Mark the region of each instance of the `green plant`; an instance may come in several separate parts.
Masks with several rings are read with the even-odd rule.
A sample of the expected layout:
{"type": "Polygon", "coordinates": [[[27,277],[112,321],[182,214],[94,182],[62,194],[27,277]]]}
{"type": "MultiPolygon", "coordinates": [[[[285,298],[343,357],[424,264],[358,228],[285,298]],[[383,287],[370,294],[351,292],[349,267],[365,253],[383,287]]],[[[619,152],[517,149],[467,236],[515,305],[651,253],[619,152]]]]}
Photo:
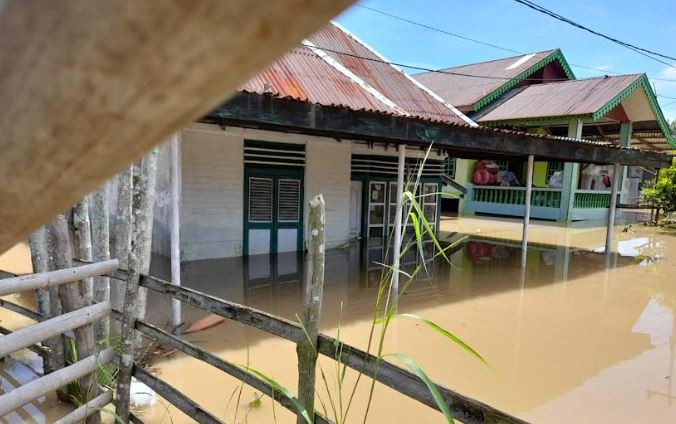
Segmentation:
{"type": "Polygon", "coordinates": [[[654,184],[647,187],[642,190],[642,195],[646,201],[654,204],[662,209],[667,213],[671,213],[676,211],[676,159],[673,159],[671,167],[661,170],[658,180],[654,184]]]}

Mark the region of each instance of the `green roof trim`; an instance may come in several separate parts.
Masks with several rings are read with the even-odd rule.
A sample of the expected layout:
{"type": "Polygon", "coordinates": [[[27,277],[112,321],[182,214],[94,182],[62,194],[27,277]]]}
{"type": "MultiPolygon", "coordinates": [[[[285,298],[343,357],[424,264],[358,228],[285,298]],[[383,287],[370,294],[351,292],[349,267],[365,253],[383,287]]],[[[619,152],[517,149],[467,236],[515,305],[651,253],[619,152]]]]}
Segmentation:
{"type": "Polygon", "coordinates": [[[594,120],[599,120],[619,105],[625,100],[634,92],[639,88],[643,88],[653,112],[667,141],[672,147],[676,148],[676,136],[672,133],[655,96],[646,74],[642,74],[640,77],[593,114],[592,116],[594,120]]]}
{"type": "Polygon", "coordinates": [[[473,107],[473,111],[478,111],[498,98],[524,80],[547,65],[556,61],[563,69],[566,75],[570,79],[575,79],[575,76],[571,68],[567,62],[560,49],[556,49],[550,54],[505,83],[476,102],[473,107]]]}

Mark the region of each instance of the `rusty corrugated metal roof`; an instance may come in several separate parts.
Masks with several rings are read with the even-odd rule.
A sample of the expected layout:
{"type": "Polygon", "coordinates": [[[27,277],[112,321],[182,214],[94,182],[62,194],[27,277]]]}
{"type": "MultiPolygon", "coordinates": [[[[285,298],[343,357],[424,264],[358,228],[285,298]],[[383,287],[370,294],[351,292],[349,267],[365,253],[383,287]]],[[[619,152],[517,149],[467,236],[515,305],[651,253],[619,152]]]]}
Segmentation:
{"type": "Polygon", "coordinates": [[[553,55],[560,55],[560,50],[554,49],[545,51],[484,62],[448,68],[441,70],[450,73],[429,72],[414,74],[413,77],[442,97],[446,101],[463,110],[472,109],[477,102],[497,90],[508,82],[553,55]]]}
{"type": "Polygon", "coordinates": [[[477,120],[483,122],[510,121],[559,117],[593,115],[640,78],[641,74],[603,77],[564,81],[532,85],[519,89],[511,96],[507,95],[506,99],[481,115],[477,120]]]}
{"type": "Polygon", "coordinates": [[[383,62],[381,57],[337,26],[329,24],[307,39],[318,49],[325,48],[323,52],[377,91],[397,106],[388,105],[345,74],[328,63],[309,47],[300,45],[251,79],[241,87],[242,91],[293,98],[327,106],[342,106],[357,110],[368,110],[393,114],[406,114],[415,117],[445,122],[463,123],[461,117],[439,100],[418,85],[401,71],[383,62]],[[335,52],[342,52],[354,55],[350,56],[335,52]]]}

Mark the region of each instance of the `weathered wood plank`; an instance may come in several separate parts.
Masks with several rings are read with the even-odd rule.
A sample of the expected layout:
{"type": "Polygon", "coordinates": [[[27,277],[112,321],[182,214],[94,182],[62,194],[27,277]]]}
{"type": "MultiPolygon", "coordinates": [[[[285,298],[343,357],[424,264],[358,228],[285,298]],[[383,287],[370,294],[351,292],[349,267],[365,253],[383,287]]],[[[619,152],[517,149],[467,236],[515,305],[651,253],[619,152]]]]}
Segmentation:
{"type": "Polygon", "coordinates": [[[118,268],[118,263],[117,258],[108,261],[73,267],[65,269],[61,269],[45,273],[33,274],[4,279],[0,280],[0,296],[31,290],[56,286],[77,281],[89,277],[106,274],[118,268]]]}
{"type": "Polygon", "coordinates": [[[198,404],[170,385],[157,378],[141,368],[133,366],[133,376],[143,383],[147,385],[165,399],[182,411],[189,417],[199,423],[214,424],[222,424],[224,423],[212,414],[204,409],[198,404]]]}
{"type": "MultiPolygon", "coordinates": [[[[173,348],[204,362],[228,374],[254,388],[266,396],[270,397],[289,410],[295,413],[298,412],[290,400],[283,394],[277,391],[265,381],[246,371],[233,364],[227,362],[189,342],[172,335],[152,325],[142,321],[136,321],[136,329],[146,336],[151,338],[163,345],[173,348]]],[[[315,422],[318,424],[328,424],[331,422],[317,412],[315,412],[315,422]]]]}
{"type": "Polygon", "coordinates": [[[54,422],[54,424],[77,424],[91,415],[100,411],[100,409],[104,407],[113,401],[113,390],[107,390],[96,397],[68,414],[60,419],[54,422]]]}
{"type": "Polygon", "coordinates": [[[295,45],[349,5],[353,0],[229,0],[178,1],[126,0],[103,2],[84,0],[56,1],[25,0],[4,2],[0,14],[0,49],[5,59],[0,64],[0,103],[3,113],[0,119],[0,180],[9,182],[0,186],[3,207],[0,211],[0,252],[27,238],[30,232],[122,170],[172,133],[206,113],[233,92],[254,73],[295,45]]]}
{"type": "Polygon", "coordinates": [[[471,128],[400,116],[381,115],[363,111],[353,111],[343,107],[317,105],[306,102],[250,93],[239,93],[229,101],[209,114],[203,121],[219,124],[280,131],[297,132],[322,136],[381,142],[399,143],[404,142],[408,145],[428,146],[432,141],[435,147],[449,150],[453,157],[479,158],[488,155],[502,155],[524,157],[531,154],[537,156],[538,160],[550,159],[584,163],[638,165],[661,168],[670,166],[671,157],[659,153],[609,147],[598,143],[583,143],[485,128],[471,128]]]}
{"type": "Polygon", "coordinates": [[[20,407],[38,398],[67,384],[72,381],[79,379],[92,372],[101,366],[111,361],[113,356],[113,349],[107,349],[95,355],[92,355],[73,364],[26,384],[0,396],[0,416],[3,416],[20,407]]]}
{"type": "Polygon", "coordinates": [[[17,330],[10,334],[0,339],[0,357],[3,357],[11,353],[70,330],[73,330],[84,325],[90,324],[109,315],[110,311],[110,306],[109,302],[102,302],[46,320],[42,322],[17,330]]]}
{"type": "MultiPolygon", "coordinates": [[[[308,232],[310,237],[306,262],[306,286],[303,319],[303,326],[306,336],[296,347],[298,359],[298,398],[314,422],[314,409],[316,374],[316,365],[318,354],[316,349],[323,292],[325,264],[325,203],[323,197],[320,193],[309,202],[308,232]]],[[[305,420],[303,416],[297,415],[297,424],[304,424],[305,420]]]]}
{"type": "MultiPolygon", "coordinates": [[[[221,299],[184,287],[179,287],[155,277],[141,275],[140,284],[148,289],[170,295],[184,302],[224,317],[259,329],[293,342],[297,343],[306,337],[300,324],[258,310],[221,299]]],[[[360,350],[346,345],[341,345],[333,338],[320,334],[318,341],[318,349],[319,353],[344,364],[432,408],[438,409],[424,383],[414,374],[360,350]]],[[[436,385],[450,409],[460,421],[470,424],[501,423],[510,424],[525,424],[525,421],[505,413],[479,401],[460,394],[441,385],[436,385]]]]}

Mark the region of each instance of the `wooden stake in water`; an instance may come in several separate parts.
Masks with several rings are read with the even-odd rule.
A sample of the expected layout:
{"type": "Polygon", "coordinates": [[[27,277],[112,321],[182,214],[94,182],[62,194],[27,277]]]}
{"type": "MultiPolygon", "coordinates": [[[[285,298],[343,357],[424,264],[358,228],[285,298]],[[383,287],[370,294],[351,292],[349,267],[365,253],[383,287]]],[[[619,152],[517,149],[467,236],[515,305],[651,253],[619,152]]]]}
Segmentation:
{"type": "MultiPolygon", "coordinates": [[[[309,202],[309,242],[306,266],[306,279],[305,302],[303,322],[307,338],[297,345],[299,381],[298,390],[298,398],[314,422],[315,375],[316,371],[318,326],[320,320],[323,291],[325,263],[325,203],[323,197],[320,193],[309,202]]],[[[302,416],[298,415],[297,420],[298,424],[307,422],[302,416]]]]}

